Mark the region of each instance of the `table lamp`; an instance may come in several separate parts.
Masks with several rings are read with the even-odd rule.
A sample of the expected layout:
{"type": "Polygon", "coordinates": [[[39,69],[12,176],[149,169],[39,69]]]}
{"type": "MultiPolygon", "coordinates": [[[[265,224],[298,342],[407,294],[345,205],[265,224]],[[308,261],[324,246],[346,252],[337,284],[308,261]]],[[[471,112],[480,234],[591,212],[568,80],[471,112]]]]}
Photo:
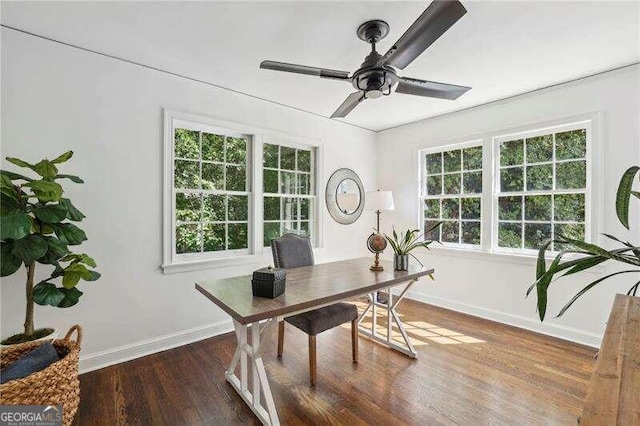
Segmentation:
{"type": "Polygon", "coordinates": [[[375,211],[376,215],[376,232],[371,234],[367,241],[368,249],[375,254],[374,264],[369,269],[373,271],[382,271],[383,267],[379,263],[379,254],[385,249],[387,244],[385,239],[380,233],[380,213],[383,211],[394,210],[393,196],[391,191],[378,191],[366,192],[365,206],[366,210],[375,211]]]}

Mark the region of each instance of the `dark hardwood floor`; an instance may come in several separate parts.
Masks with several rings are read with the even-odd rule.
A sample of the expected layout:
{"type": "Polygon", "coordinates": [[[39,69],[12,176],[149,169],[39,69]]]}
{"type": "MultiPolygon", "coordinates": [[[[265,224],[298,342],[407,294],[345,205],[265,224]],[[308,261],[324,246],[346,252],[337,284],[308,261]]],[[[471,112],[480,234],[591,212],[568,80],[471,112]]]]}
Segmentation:
{"type": "MultiPolygon", "coordinates": [[[[285,424],[451,424],[472,425],[491,424],[524,425],[551,424],[574,425],[582,407],[588,382],[594,366],[594,349],[406,299],[399,310],[419,353],[418,359],[412,359],[360,337],[359,364],[351,364],[350,323],[318,335],[318,382],[315,388],[309,387],[307,347],[307,335],[291,326],[286,327],[283,359],[277,359],[277,335],[273,333],[263,356],[281,422],[285,424]]],[[[81,401],[76,425],[132,425],[260,424],[252,413],[224,378],[224,372],[235,350],[235,335],[231,333],[81,375],[81,401]]]]}

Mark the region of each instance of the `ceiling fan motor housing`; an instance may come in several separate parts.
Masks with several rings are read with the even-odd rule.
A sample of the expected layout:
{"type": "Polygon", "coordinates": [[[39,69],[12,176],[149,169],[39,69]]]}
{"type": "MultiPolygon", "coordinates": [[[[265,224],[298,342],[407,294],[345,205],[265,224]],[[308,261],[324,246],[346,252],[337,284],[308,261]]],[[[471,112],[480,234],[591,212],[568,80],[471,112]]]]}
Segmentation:
{"type": "Polygon", "coordinates": [[[383,95],[390,95],[392,86],[397,83],[398,79],[395,70],[389,66],[381,65],[382,61],[382,56],[377,52],[374,49],[365,59],[360,68],[352,75],[352,84],[357,89],[365,92],[365,97],[369,99],[379,98],[383,95]]]}

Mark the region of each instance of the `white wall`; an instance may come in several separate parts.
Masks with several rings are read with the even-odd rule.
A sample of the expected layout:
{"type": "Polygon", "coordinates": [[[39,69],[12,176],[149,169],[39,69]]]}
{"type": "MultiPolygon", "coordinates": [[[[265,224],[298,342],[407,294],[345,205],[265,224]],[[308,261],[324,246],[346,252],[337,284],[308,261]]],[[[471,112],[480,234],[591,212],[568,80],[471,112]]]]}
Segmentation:
{"type": "MultiPolygon", "coordinates": [[[[40,39],[2,28],[2,157],[15,156],[34,162],[44,157],[52,158],[69,149],[75,152],[74,158],[62,167],[65,172],[83,177],[85,185],[66,184],[67,194],[87,217],[81,225],[90,239],[79,248],[97,260],[102,277],[98,282],[80,284],[84,295],[77,306],[66,309],[37,306],[36,325],[66,328],[75,323],[81,323],[85,330],[82,366],[86,369],[230,329],[230,319],[194,289],[195,280],[248,273],[264,264],[169,275],[162,275],[162,223],[163,107],[322,140],[324,144],[324,170],[320,170],[320,182],[324,183],[335,168],[350,167],[359,174],[367,190],[375,189],[375,134],[370,132],[291,109],[40,39]]],[[[358,257],[367,253],[363,243],[374,222],[373,214],[365,212],[361,220],[350,226],[336,224],[326,212],[323,200],[319,200],[323,212],[324,248],[317,251],[317,261],[323,262],[344,257],[358,257]]],[[[24,272],[1,280],[1,334],[20,331],[24,313],[24,272]]],[[[12,166],[3,160],[2,167],[12,166]]]]}
{"type": "MultiPolygon", "coordinates": [[[[600,113],[600,137],[594,135],[600,153],[594,164],[602,161],[602,173],[594,173],[595,188],[601,187],[604,195],[595,201],[605,214],[599,216],[600,227],[598,232],[606,232],[638,242],[640,223],[636,209],[632,221],[635,231],[633,236],[618,223],[614,209],[617,184],[622,172],[632,165],[640,164],[640,69],[638,65],[464,111],[430,119],[378,133],[378,187],[394,191],[396,211],[384,213],[383,227],[388,228],[392,224],[402,227],[416,226],[419,203],[417,197],[417,149],[438,146],[449,141],[460,142],[494,134],[512,128],[543,123],[583,114],[600,113]]],[[[640,278],[629,274],[593,289],[585,295],[560,319],[552,318],[578,289],[609,270],[605,266],[595,273],[582,274],[572,279],[565,279],[551,286],[549,312],[544,324],[540,324],[535,311],[535,296],[525,300],[525,291],[536,275],[533,259],[518,259],[497,255],[483,255],[440,249],[421,255],[423,260],[436,268],[436,281],[423,283],[415,287],[412,297],[431,303],[592,345],[598,346],[615,292],[624,292],[640,278]]]]}

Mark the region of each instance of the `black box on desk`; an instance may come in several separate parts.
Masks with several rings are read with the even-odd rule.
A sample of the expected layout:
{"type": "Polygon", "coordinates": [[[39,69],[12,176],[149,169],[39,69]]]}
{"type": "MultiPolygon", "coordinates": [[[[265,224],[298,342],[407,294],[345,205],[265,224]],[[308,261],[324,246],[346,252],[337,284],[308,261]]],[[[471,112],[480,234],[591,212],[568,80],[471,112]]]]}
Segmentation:
{"type": "Polygon", "coordinates": [[[252,291],[254,297],[275,298],[285,292],[286,270],[282,268],[267,267],[254,271],[252,278],[252,291]]]}

